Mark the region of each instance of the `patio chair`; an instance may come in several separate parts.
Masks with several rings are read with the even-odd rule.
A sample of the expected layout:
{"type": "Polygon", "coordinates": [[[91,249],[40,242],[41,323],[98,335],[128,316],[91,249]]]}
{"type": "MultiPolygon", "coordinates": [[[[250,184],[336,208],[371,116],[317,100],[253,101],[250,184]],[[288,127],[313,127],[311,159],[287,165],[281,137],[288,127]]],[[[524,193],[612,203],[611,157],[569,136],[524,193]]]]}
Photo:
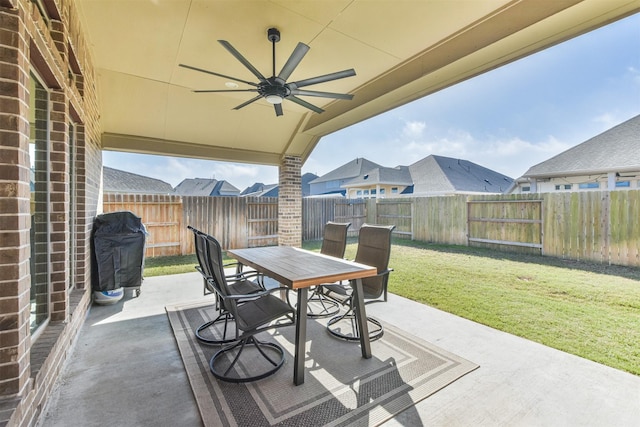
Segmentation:
{"type": "MultiPolygon", "coordinates": [[[[321,249],[322,254],[339,258],[343,258],[345,251],[347,239],[347,231],[352,223],[338,223],[329,221],[325,224],[321,249]]],[[[332,316],[337,314],[340,310],[340,305],[334,300],[326,298],[321,290],[320,285],[313,288],[308,300],[308,305],[307,316],[313,318],[319,318],[332,316]]]]}
{"type": "MultiPolygon", "coordinates": [[[[209,256],[207,245],[207,234],[198,230],[191,226],[187,226],[194,234],[194,240],[198,264],[195,269],[200,272],[203,277],[205,295],[215,293],[215,302],[214,309],[220,312],[215,319],[206,322],[202,324],[195,330],[195,334],[198,340],[204,343],[217,345],[228,344],[237,340],[238,333],[234,324],[233,331],[229,336],[230,331],[229,324],[234,318],[221,301],[211,282],[214,278],[212,263],[209,256]],[[205,334],[205,331],[216,328],[218,324],[223,322],[224,324],[221,333],[217,331],[213,331],[209,334],[205,334]]],[[[227,276],[227,280],[233,280],[232,285],[235,293],[242,294],[253,294],[264,290],[260,278],[256,273],[251,274],[243,273],[240,267],[236,265],[236,273],[231,276],[227,276]],[[258,279],[253,281],[249,279],[258,279]]],[[[222,267],[229,267],[238,263],[229,263],[222,267]]]]}
{"type": "Polygon", "coordinates": [[[212,263],[212,278],[210,282],[214,290],[219,297],[222,305],[226,308],[233,317],[239,334],[236,342],[224,347],[214,354],[209,362],[210,370],[215,377],[223,381],[239,383],[252,381],[261,379],[273,374],[283,365],[285,357],[284,350],[278,343],[260,341],[255,335],[265,331],[295,324],[295,310],[289,303],[271,294],[275,292],[290,291],[285,287],[274,288],[249,295],[236,293],[235,284],[230,283],[224,273],[222,261],[222,250],[217,240],[211,236],[206,236],[208,257],[212,263]],[[243,354],[251,353],[239,362],[243,354]]]}
{"type": "MultiPolygon", "coordinates": [[[[358,244],[355,262],[376,267],[378,275],[362,279],[363,297],[365,304],[387,301],[387,289],[389,273],[393,270],[388,268],[391,248],[391,236],[395,225],[387,226],[370,225],[364,224],[359,230],[358,244]]],[[[349,341],[359,341],[360,336],[355,320],[355,309],[352,288],[341,284],[322,285],[322,291],[325,296],[347,307],[347,311],[343,314],[332,318],[328,321],[327,330],[333,336],[349,341]]],[[[375,318],[367,317],[370,340],[375,340],[381,337],[384,333],[382,324],[375,318]]]]}

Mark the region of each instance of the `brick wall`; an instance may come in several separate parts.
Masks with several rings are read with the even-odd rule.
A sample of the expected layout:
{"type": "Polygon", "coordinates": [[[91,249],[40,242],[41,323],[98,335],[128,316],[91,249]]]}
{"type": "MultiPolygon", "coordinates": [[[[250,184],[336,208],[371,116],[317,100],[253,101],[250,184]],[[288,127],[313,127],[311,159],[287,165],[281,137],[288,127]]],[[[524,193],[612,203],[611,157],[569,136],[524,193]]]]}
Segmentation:
{"type": "Polygon", "coordinates": [[[46,401],[86,315],[90,300],[91,269],[90,264],[90,238],[93,219],[98,211],[102,162],[101,158],[99,114],[94,73],[73,0],[44,1],[44,12],[31,0],[0,0],[0,366],[0,426],[32,425],[46,401]],[[49,304],[49,323],[39,329],[33,338],[30,331],[31,313],[31,271],[42,271],[43,297],[37,304],[49,304]],[[33,200],[31,192],[31,162],[29,158],[30,116],[49,124],[43,132],[33,136],[42,153],[35,161],[41,165],[33,200]],[[38,101],[37,93],[29,93],[30,70],[35,70],[48,90],[43,102],[37,104],[35,113],[30,111],[30,101],[38,101]],[[30,240],[38,232],[48,237],[35,247],[32,257],[30,240]],[[70,212],[71,188],[75,190],[75,211],[70,212]],[[41,210],[45,215],[30,215],[38,204],[47,208],[41,210]],[[74,125],[75,137],[72,141],[69,131],[71,121],[74,125]],[[73,175],[75,182],[71,182],[70,160],[74,163],[73,175]],[[72,216],[75,240],[70,241],[72,216]],[[32,268],[32,263],[47,266],[42,269],[32,268]]]}
{"type": "Polygon", "coordinates": [[[0,9],[0,47],[2,54],[0,62],[0,203],[2,207],[0,215],[0,234],[2,238],[2,246],[0,250],[0,357],[0,395],[14,395],[24,391],[29,380],[29,299],[30,277],[29,273],[30,245],[30,205],[29,133],[28,118],[24,116],[28,103],[28,39],[23,19],[25,15],[18,10],[0,9]]]}

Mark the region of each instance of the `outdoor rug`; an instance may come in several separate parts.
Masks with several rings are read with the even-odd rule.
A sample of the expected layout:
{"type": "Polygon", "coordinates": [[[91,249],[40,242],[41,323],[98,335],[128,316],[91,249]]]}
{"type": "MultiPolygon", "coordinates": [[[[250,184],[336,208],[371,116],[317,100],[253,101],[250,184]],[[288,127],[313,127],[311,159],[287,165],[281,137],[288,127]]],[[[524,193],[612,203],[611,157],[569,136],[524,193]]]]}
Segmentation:
{"type": "Polygon", "coordinates": [[[305,383],[299,386],[293,384],[293,355],[295,327],[289,326],[261,334],[261,340],[275,340],[286,349],[286,361],[282,368],[270,377],[250,383],[236,384],[219,381],[210,373],[208,364],[210,357],[221,347],[201,344],[194,336],[195,328],[216,315],[211,304],[201,302],[165,307],[205,426],[370,426],[379,425],[404,410],[413,410],[414,405],[478,367],[479,366],[408,334],[388,324],[384,324],[385,332],[382,338],[372,342],[372,359],[362,359],[359,345],[332,338],[326,331],[324,322],[308,318],[305,372],[305,383]]]}

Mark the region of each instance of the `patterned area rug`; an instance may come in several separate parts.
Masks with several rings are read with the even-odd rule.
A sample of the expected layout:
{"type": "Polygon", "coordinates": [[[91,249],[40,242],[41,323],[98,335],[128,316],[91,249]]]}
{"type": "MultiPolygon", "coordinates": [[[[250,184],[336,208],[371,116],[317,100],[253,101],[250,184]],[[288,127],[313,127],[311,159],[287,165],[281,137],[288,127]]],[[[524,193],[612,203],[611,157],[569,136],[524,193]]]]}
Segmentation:
{"type": "Polygon", "coordinates": [[[276,340],[287,352],[284,366],[275,374],[267,378],[247,384],[232,384],[216,380],[209,371],[208,361],[219,347],[200,344],[193,332],[197,326],[212,318],[216,314],[211,304],[196,303],[165,307],[205,426],[289,426],[312,425],[341,426],[368,426],[379,425],[404,410],[411,410],[413,405],[477,368],[476,364],[470,362],[386,324],[383,337],[372,343],[372,359],[362,359],[359,345],[332,338],[325,330],[325,322],[308,319],[305,373],[305,384],[293,386],[293,371],[294,327],[283,328],[260,335],[262,340],[276,340]]]}

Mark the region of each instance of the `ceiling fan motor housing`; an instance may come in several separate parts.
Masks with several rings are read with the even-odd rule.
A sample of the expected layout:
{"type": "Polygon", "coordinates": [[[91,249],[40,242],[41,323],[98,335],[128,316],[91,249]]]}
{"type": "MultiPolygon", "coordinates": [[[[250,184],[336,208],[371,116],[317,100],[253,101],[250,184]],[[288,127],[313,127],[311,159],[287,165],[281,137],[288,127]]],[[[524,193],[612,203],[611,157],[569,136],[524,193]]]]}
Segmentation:
{"type": "Polygon", "coordinates": [[[276,95],[282,97],[280,98],[285,98],[289,96],[291,92],[289,88],[280,80],[272,77],[272,78],[267,78],[265,82],[258,83],[258,93],[264,96],[272,95],[276,95]]]}
{"type": "Polygon", "coordinates": [[[280,33],[278,29],[274,28],[270,28],[267,30],[268,40],[271,42],[279,42],[280,40],[280,33]]]}

